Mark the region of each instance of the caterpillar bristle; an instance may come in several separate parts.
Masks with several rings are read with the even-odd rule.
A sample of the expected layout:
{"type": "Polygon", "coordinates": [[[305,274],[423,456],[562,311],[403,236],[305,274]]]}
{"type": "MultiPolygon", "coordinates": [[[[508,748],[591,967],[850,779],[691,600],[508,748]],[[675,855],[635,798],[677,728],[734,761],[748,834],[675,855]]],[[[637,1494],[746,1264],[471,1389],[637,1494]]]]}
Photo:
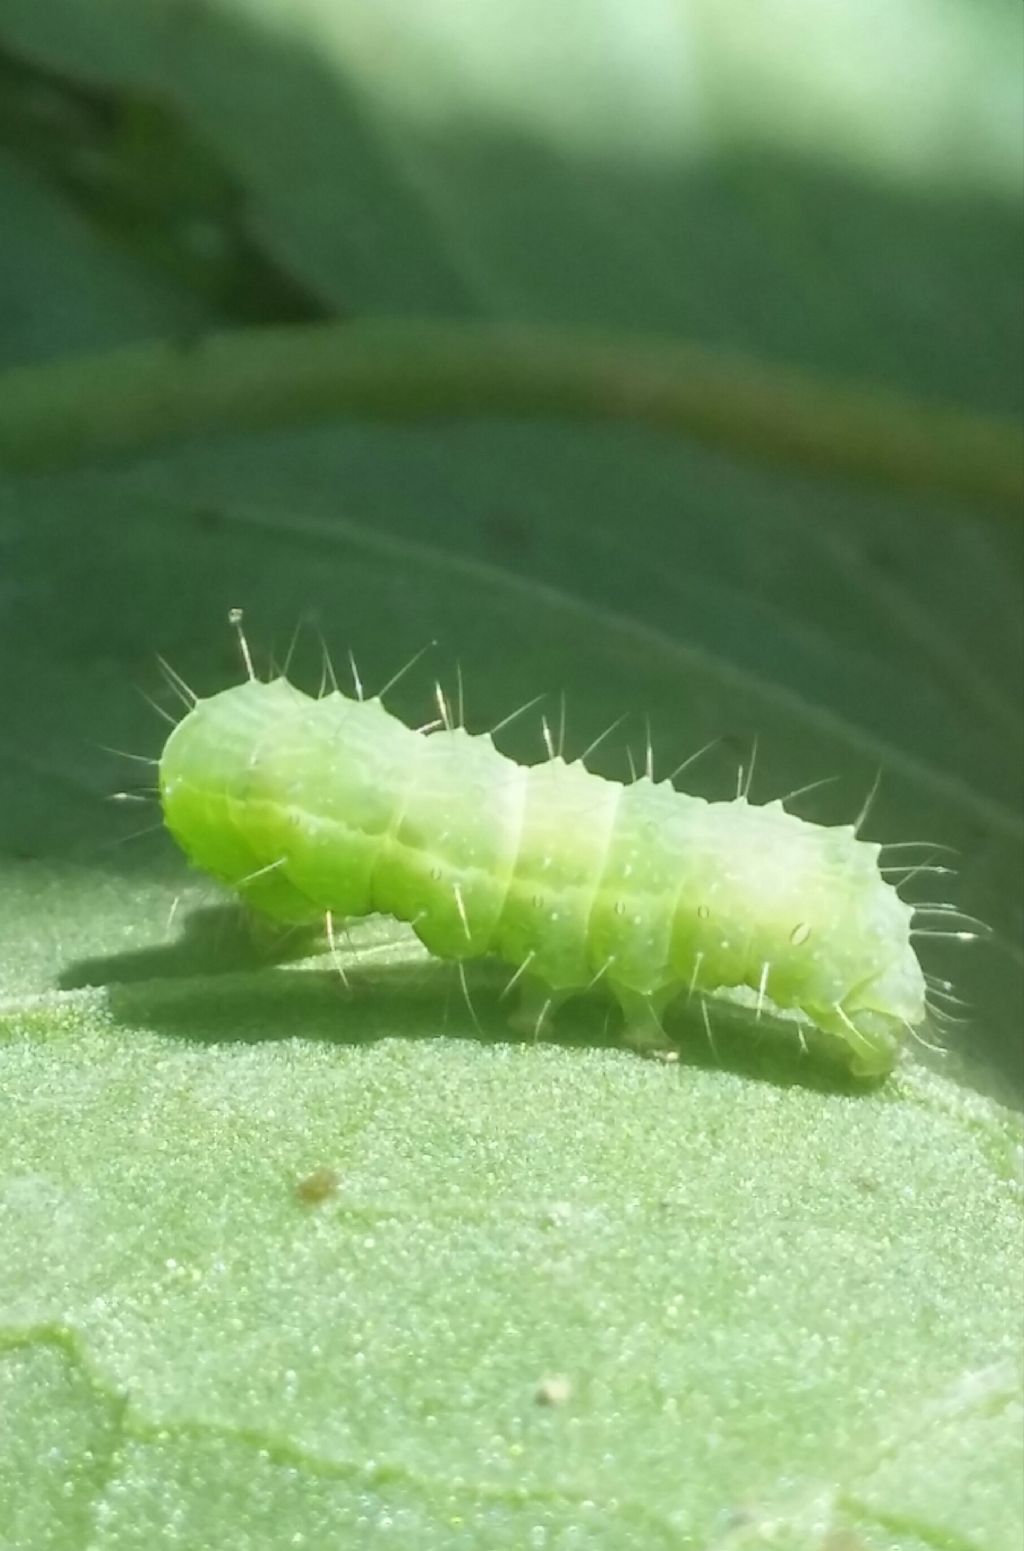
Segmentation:
{"type": "Polygon", "coordinates": [[[327,910],[324,915],[325,928],[330,952],[333,964],[346,990],[350,990],[350,984],[341,959],[337,946],[334,924],[334,918],[332,910],[327,910]]]}
{"type": "Polygon", "coordinates": [[[458,718],[457,724],[461,729],[466,727],[464,687],[461,663],[458,659],[456,665],[457,697],[458,718]]]}
{"type": "Polygon", "coordinates": [[[356,700],[362,704],[365,697],[363,684],[352,649],[348,648],[347,656],[356,700]]]}
{"type": "Polygon", "coordinates": [[[153,711],[173,728],[179,726],[179,721],[164,708],[162,707],[143,690],[135,685],[137,691],[153,711]]]}
{"type": "Polygon", "coordinates": [[[587,761],[606,738],[626,720],[626,712],[607,726],[587,747],[579,757],[579,762],[585,765],[587,761]]]}
{"type": "Polygon", "coordinates": [[[687,994],[687,1002],[691,1001],[698,980],[700,971],[704,958],[704,952],[698,951],[695,955],[693,967],[689,982],[687,994]]]}
{"type": "Polygon", "coordinates": [[[613,955],[606,960],[584,988],[585,993],[590,993],[601,981],[615,962],[613,955]]]}
{"type": "Polygon", "coordinates": [[[445,732],[451,732],[453,728],[453,723],[449,706],[442,687],[439,681],[435,681],[434,692],[435,699],[445,732]]]}
{"type": "MultiPolygon", "coordinates": [[[[678,776],[712,749],[723,742],[721,735],[709,741],[685,758],[671,773],[667,778],[667,783],[672,784],[678,776]]],[[[620,722],[626,718],[622,717],[620,722]]]]}
{"type": "Polygon", "coordinates": [[[274,873],[287,864],[287,858],[282,856],[274,861],[258,869],[254,870],[247,875],[237,880],[235,885],[240,891],[262,877],[274,873]]]}
{"type": "Polygon", "coordinates": [[[184,679],[161,655],[157,654],[156,660],[168,685],[181,701],[188,711],[196,704],[198,697],[184,679]]]}
{"type": "Polygon", "coordinates": [[[483,1032],[470,995],[466,974],[464,959],[455,959],[456,970],[462,992],[471,1019],[478,1034],[482,1034],[483,1032]]]}
{"type": "Polygon", "coordinates": [[[896,851],[916,847],[922,847],[930,851],[957,855],[959,853],[956,848],[948,844],[927,840],[908,840],[901,842],[886,842],[879,845],[880,852],[896,851]]]}
{"type": "Polygon", "coordinates": [[[930,1005],[934,1004],[937,1008],[941,1002],[948,1005],[946,1007],[954,1007],[966,1013],[970,1012],[970,1005],[965,999],[937,989],[929,985],[926,995],[930,1005]]]}
{"type": "MultiPolygon", "coordinates": [[[[392,676],[377,693],[376,699],[382,700],[421,659],[426,653],[437,646],[436,640],[430,640],[417,650],[392,676]]],[[[460,702],[461,707],[461,672],[459,678],[460,702]]]]}
{"type": "Polygon", "coordinates": [[[543,693],[524,703],[492,727],[489,734],[493,738],[520,717],[543,701],[547,696],[543,693]]]}
{"type": "Polygon", "coordinates": [[[955,875],[955,869],[943,867],[939,864],[932,863],[929,856],[929,859],[909,869],[898,887],[903,887],[920,874],[928,874],[941,875],[946,874],[955,875]]]}
{"type": "Polygon", "coordinates": [[[287,679],[290,671],[293,658],[304,623],[303,617],[300,615],[297,619],[290,638],[289,644],[281,670],[281,675],[287,679]]]}
{"type": "Polygon", "coordinates": [[[317,698],[323,698],[327,684],[331,684],[331,692],[335,694],[340,693],[336,673],[329,649],[322,633],[318,628],[317,632],[321,653],[321,675],[319,689],[317,698]]]}
{"type": "Polygon", "coordinates": [[[702,996],[700,1000],[702,1019],[709,1047],[715,1062],[720,1065],[720,1058],[713,1034],[710,1016],[706,997],[702,996]]]}
{"type": "Polygon", "coordinates": [[[550,993],[547,987],[535,980],[528,979],[519,987],[519,1004],[512,1018],[513,1025],[523,1033],[529,1035],[534,1042],[538,1041],[545,1022],[560,999],[556,993],[550,993]]]}
{"type": "Polygon", "coordinates": [[[925,1038],[920,1029],[916,1028],[904,1019],[903,1024],[909,1036],[918,1044],[932,1053],[945,1058],[949,1053],[946,1047],[934,1043],[925,1038]]]}
{"type": "Polygon", "coordinates": [[[833,1004],[832,1010],[848,1030],[854,1049],[859,1051],[863,1049],[864,1043],[863,1036],[839,1001],[833,1004]]]}
{"type": "Polygon", "coordinates": [[[117,837],[109,842],[109,846],[105,845],[97,849],[113,849],[130,843],[163,829],[163,821],[161,820],[156,823],[147,825],[128,834],[117,837]]]}
{"type": "Polygon", "coordinates": [[[926,984],[933,995],[940,996],[949,1001],[965,1008],[969,1006],[967,1002],[954,993],[954,982],[925,971],[924,977],[926,984]]]}
{"type": "Polygon", "coordinates": [[[462,890],[456,883],[453,887],[453,895],[467,942],[472,942],[472,935],[467,915],[462,890]]]}
{"type": "Polygon", "coordinates": [[[993,931],[992,927],[981,919],[960,910],[953,905],[945,902],[914,903],[914,916],[935,917],[952,921],[957,920],[969,927],[977,929],[979,933],[987,937],[992,935],[993,931]]]}
{"type": "Polygon", "coordinates": [[[229,610],[228,620],[235,632],[243,662],[249,681],[255,681],[257,677],[254,669],[253,662],[243,625],[244,613],[242,607],[234,607],[229,610]]]}
{"type": "MultiPolygon", "coordinates": [[[[758,750],[758,735],[755,733],[752,739],[750,758],[745,778],[742,782],[741,790],[737,791],[737,797],[742,796],[743,800],[749,802],[758,750]]],[[[740,766],[740,774],[742,779],[742,766],[740,766]]]]}
{"type": "Polygon", "coordinates": [[[93,744],[94,747],[112,756],[143,764],[150,767],[158,768],[160,763],[158,759],[152,757],[134,753],[103,744],[93,744]]]}
{"type": "Polygon", "coordinates": [[[968,1017],[957,1016],[938,1006],[929,999],[925,1001],[929,1017],[938,1024],[956,1028],[968,1027],[973,1020],[968,1017]]]}
{"type": "Polygon", "coordinates": [[[758,985],[755,1015],[755,1023],[760,1022],[764,1005],[771,966],[769,962],[765,961],[762,967],[758,985]]]}
{"type": "Polygon", "coordinates": [[[912,928],[909,934],[910,938],[927,938],[944,939],[966,943],[980,940],[980,934],[972,931],[942,931],[934,929],[920,928],[912,928]]]}
{"type": "Polygon", "coordinates": [[[882,867],[878,870],[884,876],[895,873],[903,874],[896,887],[901,888],[918,875],[957,876],[957,869],[939,864],[922,863],[918,866],[908,867],[904,864],[894,864],[887,867],[882,867]]]}
{"type": "Polygon", "coordinates": [[[542,1004],[538,1013],[534,1027],[533,1036],[535,1042],[539,1041],[540,1035],[544,1024],[552,1010],[553,1004],[553,998],[548,998],[542,1004]]]}
{"type": "Polygon", "coordinates": [[[863,826],[866,823],[880,787],[882,774],[881,767],[876,772],[875,777],[857,817],[853,823],[853,834],[858,837],[863,826]]]}
{"type": "Polygon", "coordinates": [[[826,785],[833,784],[841,778],[837,776],[829,776],[808,783],[789,792],[777,800],[785,807],[789,803],[808,793],[826,785]]]}
{"type": "Polygon", "coordinates": [[[502,1000],[510,994],[517,984],[522,976],[528,972],[531,964],[537,956],[535,951],[531,951],[525,957],[523,963],[518,966],[500,994],[498,1000],[502,1000]]]}

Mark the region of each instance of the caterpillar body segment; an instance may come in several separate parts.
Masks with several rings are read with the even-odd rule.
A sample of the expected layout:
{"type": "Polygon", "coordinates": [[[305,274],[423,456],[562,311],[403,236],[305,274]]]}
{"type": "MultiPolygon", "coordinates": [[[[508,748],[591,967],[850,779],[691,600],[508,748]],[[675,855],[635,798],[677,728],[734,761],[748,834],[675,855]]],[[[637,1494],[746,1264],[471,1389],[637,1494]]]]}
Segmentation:
{"type": "Polygon", "coordinates": [[[663,1012],[677,997],[727,997],[749,1005],[751,1022],[770,1012],[826,1035],[858,1075],[879,1075],[891,1068],[902,1034],[925,1020],[925,981],[910,939],[912,909],[878,870],[880,846],[857,839],[853,826],[821,827],[786,812],[781,803],[709,802],[643,776],[626,786],[556,757],[528,768],[498,753],[490,739],[454,727],[425,734],[407,728],[375,699],[355,701],[335,691],[315,700],[280,678],[265,683],[254,679],[194,704],[168,738],[160,763],[159,784],[166,825],[194,864],[236,889],[257,910],[289,924],[386,912],[410,924],[431,953],[459,961],[489,954],[505,960],[540,1020],[565,996],[598,986],[622,1004],[631,1036],[639,1044],[658,1040],[663,1012]]]}

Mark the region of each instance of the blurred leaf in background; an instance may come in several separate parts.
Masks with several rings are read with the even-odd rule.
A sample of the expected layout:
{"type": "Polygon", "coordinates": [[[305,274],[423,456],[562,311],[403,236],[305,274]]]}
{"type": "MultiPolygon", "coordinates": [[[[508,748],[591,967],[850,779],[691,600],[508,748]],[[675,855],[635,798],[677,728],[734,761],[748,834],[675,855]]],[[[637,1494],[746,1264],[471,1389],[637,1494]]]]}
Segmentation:
{"type": "MultiPolygon", "coordinates": [[[[1018,1105],[1022,1086],[1022,561],[1019,517],[953,492],[914,493],[644,426],[571,421],[549,402],[530,415],[385,422],[376,412],[201,436],[0,482],[0,626],[7,669],[0,741],[0,1244],[0,1547],[417,1545],[1016,1549],[1021,1540],[1019,1127],[978,1089],[1018,1105]],[[306,623],[295,670],[316,684],[319,629],[340,661],[351,646],[371,688],[432,639],[437,660],[395,691],[395,711],[424,722],[434,676],[463,668],[471,729],[484,729],[536,694],[566,695],[572,753],[624,711],[632,721],[601,749],[599,768],[622,779],[650,716],[662,769],[721,736],[692,788],[723,797],[758,734],[757,799],[835,776],[802,810],[820,823],[849,819],[882,769],[871,835],[957,847],[956,901],[993,924],[993,942],[931,956],[975,1008],[937,1078],[913,1066],[876,1095],[847,1094],[825,1075],[686,1047],[675,1071],[620,1052],[585,1011],[549,1046],[516,1045],[482,989],[484,1034],[405,935],[374,922],[353,934],[351,1002],[316,955],[276,964],[157,832],[126,842],[159,815],[103,803],[105,793],[150,779],[103,748],[157,755],[165,729],[135,690],[158,695],[157,650],[204,693],[239,675],[224,615],[243,603],[264,664],[306,623]],[[317,1167],[338,1178],[337,1192],[311,1206],[295,1189],[317,1167]]],[[[164,339],[187,349],[213,329],[307,321],[498,323],[661,340],[836,387],[1011,424],[1021,416],[1021,11],[1015,0],[899,0],[845,9],[804,0],[455,5],[448,0],[4,0],[0,7],[0,360],[9,369],[101,361],[104,348],[164,339]]],[[[544,757],[537,724],[524,718],[502,745],[521,759],[544,757]]]]}

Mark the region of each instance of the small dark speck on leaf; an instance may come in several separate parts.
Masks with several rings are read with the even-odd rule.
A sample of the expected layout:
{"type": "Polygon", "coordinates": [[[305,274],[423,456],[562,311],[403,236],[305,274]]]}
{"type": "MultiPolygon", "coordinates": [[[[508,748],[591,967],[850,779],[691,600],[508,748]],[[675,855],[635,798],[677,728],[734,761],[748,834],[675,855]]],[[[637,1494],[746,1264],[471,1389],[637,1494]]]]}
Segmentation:
{"type": "Polygon", "coordinates": [[[296,1197],[305,1205],[315,1205],[320,1204],[338,1193],[342,1182],[341,1175],[334,1169],[327,1166],[319,1166],[296,1183],[294,1189],[296,1197]]]}
{"type": "Polygon", "coordinates": [[[536,1404],[544,1406],[558,1406],[567,1402],[572,1393],[572,1385],[566,1376],[554,1375],[542,1379],[535,1391],[534,1397],[536,1404]]]}

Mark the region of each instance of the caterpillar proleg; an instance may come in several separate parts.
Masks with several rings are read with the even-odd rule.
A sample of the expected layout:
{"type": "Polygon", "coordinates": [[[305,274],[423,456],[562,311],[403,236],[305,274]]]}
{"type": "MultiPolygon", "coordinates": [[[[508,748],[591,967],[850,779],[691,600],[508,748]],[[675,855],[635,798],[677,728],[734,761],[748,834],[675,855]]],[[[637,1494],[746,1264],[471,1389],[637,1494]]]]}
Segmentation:
{"type": "Polygon", "coordinates": [[[751,1026],[767,1013],[824,1038],[858,1076],[880,1076],[890,1069],[903,1036],[926,1019],[926,982],[910,937],[914,910],[880,871],[880,845],[859,839],[854,825],[823,827],[788,813],[781,802],[707,801],[643,773],[629,785],[606,779],[557,755],[536,766],[522,766],[498,752],[491,738],[452,725],[446,708],[427,731],[407,728],[375,698],[351,699],[334,688],[314,699],[280,676],[263,682],[255,678],[193,703],[167,739],[159,764],[159,788],[166,826],[194,865],[234,888],[255,909],[283,923],[334,923],[380,911],[407,922],[432,954],[460,962],[488,955],[505,961],[529,1005],[544,1013],[575,993],[598,989],[622,1005],[628,1037],[641,1046],[659,1044],[664,1011],[678,998],[725,999],[746,1005],[751,1026]]]}

